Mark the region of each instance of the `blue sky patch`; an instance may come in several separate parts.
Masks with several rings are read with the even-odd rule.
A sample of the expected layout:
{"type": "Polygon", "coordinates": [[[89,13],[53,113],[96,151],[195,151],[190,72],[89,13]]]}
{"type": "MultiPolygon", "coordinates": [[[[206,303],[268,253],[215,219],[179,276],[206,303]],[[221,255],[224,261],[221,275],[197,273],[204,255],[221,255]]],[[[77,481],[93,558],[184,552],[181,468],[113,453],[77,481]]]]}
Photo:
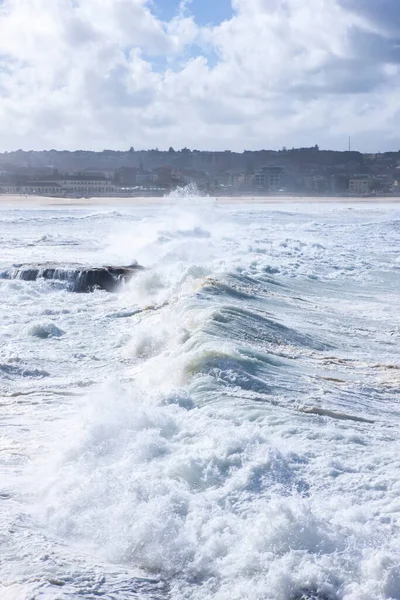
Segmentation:
{"type": "MultiPolygon", "coordinates": [[[[191,0],[187,5],[187,13],[194,15],[196,23],[201,26],[208,25],[217,25],[226,20],[232,17],[233,11],[232,12],[231,0],[191,0]]],[[[169,20],[178,14],[179,10],[180,0],[153,0],[154,13],[162,20],[169,20]]]]}

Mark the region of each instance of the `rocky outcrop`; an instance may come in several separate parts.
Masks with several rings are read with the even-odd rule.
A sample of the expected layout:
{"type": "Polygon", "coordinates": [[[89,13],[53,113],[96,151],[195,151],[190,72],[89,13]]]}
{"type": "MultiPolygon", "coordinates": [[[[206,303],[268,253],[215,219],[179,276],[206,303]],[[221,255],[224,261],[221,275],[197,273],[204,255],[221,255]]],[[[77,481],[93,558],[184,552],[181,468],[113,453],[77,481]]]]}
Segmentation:
{"type": "Polygon", "coordinates": [[[15,265],[11,268],[4,270],[0,273],[0,278],[7,279],[18,279],[26,281],[35,281],[41,278],[48,280],[62,281],[66,283],[68,289],[73,292],[82,293],[92,292],[97,289],[113,292],[117,291],[121,284],[129,280],[137,271],[143,268],[136,264],[128,266],[107,266],[89,267],[75,264],[71,265],[62,265],[46,263],[45,264],[33,265],[29,264],[21,265],[15,265]]]}
{"type": "Polygon", "coordinates": [[[314,590],[302,589],[290,596],[288,600],[337,600],[337,596],[334,592],[333,594],[314,590]]]}

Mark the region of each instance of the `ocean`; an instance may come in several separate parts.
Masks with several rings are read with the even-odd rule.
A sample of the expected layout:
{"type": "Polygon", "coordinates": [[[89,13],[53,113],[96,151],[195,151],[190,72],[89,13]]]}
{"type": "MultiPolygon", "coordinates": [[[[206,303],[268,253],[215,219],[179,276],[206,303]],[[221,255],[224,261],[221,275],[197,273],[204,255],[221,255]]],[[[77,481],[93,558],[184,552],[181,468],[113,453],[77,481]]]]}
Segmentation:
{"type": "Polygon", "coordinates": [[[400,312],[400,207],[389,203],[220,204],[210,198],[181,197],[164,205],[58,207],[3,205],[0,212],[0,600],[372,600],[400,598],[400,312]],[[115,292],[72,293],[68,281],[5,279],[6,270],[17,264],[131,265],[136,260],[143,268],[115,292]]]}

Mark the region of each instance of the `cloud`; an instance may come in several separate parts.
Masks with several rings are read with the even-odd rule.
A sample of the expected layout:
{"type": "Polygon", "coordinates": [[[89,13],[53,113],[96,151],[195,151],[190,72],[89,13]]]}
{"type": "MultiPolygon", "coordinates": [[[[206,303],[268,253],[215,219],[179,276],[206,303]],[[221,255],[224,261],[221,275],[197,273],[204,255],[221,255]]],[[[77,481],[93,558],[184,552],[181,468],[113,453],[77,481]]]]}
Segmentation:
{"type": "Polygon", "coordinates": [[[0,149],[29,148],[102,148],[191,146],[199,148],[236,149],[320,144],[325,147],[343,147],[350,133],[364,150],[376,150],[377,140],[389,148],[400,148],[395,126],[400,117],[400,47],[396,22],[400,24],[400,6],[390,0],[379,0],[388,10],[378,10],[371,0],[233,0],[233,17],[217,26],[200,27],[184,9],[166,23],[155,16],[150,2],[142,0],[5,0],[0,5],[0,149]]]}
{"type": "Polygon", "coordinates": [[[343,7],[367,18],[371,24],[385,35],[399,36],[400,32],[400,8],[398,0],[340,0],[343,7]]]}

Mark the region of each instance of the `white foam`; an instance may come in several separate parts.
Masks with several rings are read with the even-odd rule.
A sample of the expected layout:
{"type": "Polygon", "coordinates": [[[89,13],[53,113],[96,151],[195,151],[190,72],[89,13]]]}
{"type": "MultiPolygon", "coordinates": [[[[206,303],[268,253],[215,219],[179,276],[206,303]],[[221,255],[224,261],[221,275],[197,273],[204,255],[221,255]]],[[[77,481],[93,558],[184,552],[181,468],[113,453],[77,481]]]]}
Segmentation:
{"type": "MultiPolygon", "coordinates": [[[[0,361],[5,373],[0,486],[0,523],[12,532],[3,545],[8,593],[51,598],[89,596],[94,593],[124,598],[136,593],[127,583],[130,568],[167,582],[170,596],[177,600],[293,600],[307,594],[326,599],[371,600],[400,597],[399,504],[396,384],[398,372],[397,271],[383,279],[394,259],[386,239],[395,235],[385,208],[342,211],[334,207],[275,212],[269,208],[217,209],[211,199],[188,200],[188,207],[128,211],[125,224],[120,214],[55,220],[63,230],[60,239],[81,239],[81,245],[67,251],[82,262],[141,263],[146,267],[118,294],[73,295],[40,282],[0,282],[3,314],[0,361]],[[337,414],[364,417],[374,423],[334,419],[337,414]],[[55,332],[66,332],[59,340],[51,338],[55,332]],[[88,587],[89,572],[97,588],[88,587]],[[48,580],[63,581],[62,590],[48,580]]],[[[37,216],[8,224],[10,237],[26,236],[36,240],[37,216]]],[[[56,250],[43,240],[34,250],[39,260],[47,261],[56,250]]],[[[143,597],[155,597],[154,590],[144,588],[143,597]]],[[[52,232],[52,245],[60,232],[52,232]]]]}

